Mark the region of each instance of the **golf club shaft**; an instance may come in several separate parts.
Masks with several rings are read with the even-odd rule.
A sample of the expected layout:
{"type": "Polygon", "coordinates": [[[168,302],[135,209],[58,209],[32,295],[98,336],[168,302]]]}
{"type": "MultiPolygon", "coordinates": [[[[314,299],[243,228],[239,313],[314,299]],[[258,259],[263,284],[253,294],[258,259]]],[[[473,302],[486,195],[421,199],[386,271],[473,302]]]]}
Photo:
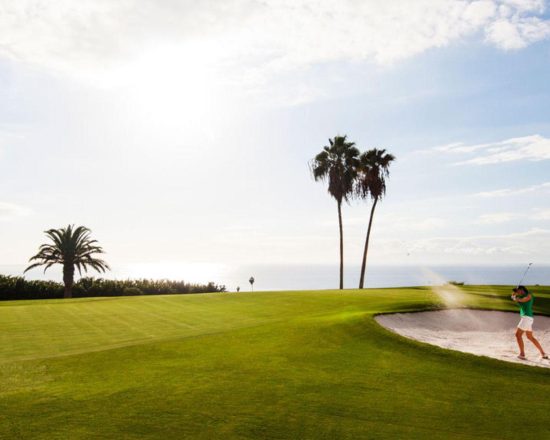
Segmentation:
{"type": "Polygon", "coordinates": [[[529,263],[522,277],[517,285],[517,286],[521,285],[524,279],[532,264],[533,263],[529,263]]]}

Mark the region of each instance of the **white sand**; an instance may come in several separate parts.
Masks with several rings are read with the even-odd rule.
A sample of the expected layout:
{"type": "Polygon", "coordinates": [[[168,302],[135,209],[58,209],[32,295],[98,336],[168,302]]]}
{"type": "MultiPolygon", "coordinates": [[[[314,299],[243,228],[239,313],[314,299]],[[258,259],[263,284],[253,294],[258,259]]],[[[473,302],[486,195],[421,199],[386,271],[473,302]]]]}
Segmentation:
{"type": "MultiPolygon", "coordinates": [[[[525,349],[527,361],[517,360],[518,348],[514,333],[519,319],[519,313],[515,313],[461,309],[446,310],[412,313],[401,313],[380,315],[375,318],[379,324],[401,335],[445,348],[482,356],[486,356],[506,361],[550,368],[550,362],[542,359],[534,346],[524,335],[525,349]]],[[[550,354],[550,317],[535,316],[533,331],[545,351],[550,354]]]]}

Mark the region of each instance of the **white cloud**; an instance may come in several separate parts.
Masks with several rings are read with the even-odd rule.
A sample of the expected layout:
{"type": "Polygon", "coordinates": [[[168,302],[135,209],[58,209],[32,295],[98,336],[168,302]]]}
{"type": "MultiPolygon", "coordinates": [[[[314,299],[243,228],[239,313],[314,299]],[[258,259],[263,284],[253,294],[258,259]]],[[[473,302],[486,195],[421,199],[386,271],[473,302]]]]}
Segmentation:
{"type": "Polygon", "coordinates": [[[436,217],[429,217],[421,218],[398,216],[386,216],[386,218],[382,218],[378,221],[382,224],[380,228],[385,230],[394,232],[399,231],[413,231],[424,232],[438,230],[448,225],[448,221],[442,218],[436,217]]]}
{"type": "Polygon", "coordinates": [[[231,80],[261,84],[271,75],[320,63],[343,61],[371,60],[383,64],[392,63],[436,47],[443,47],[465,38],[482,35],[488,43],[503,49],[517,49],[549,36],[549,21],[543,18],[544,2],[535,0],[396,0],[385,2],[374,0],[349,1],[327,0],[230,0],[222,2],[209,2],[138,0],[56,0],[0,0],[0,56],[81,78],[87,76],[95,80],[137,56],[143,49],[159,47],[168,42],[180,47],[172,52],[193,68],[195,54],[199,52],[231,80]]]}
{"type": "Polygon", "coordinates": [[[385,239],[379,238],[373,242],[373,253],[378,261],[390,262],[403,261],[405,255],[409,264],[463,264],[470,265],[475,264],[516,263],[520,261],[533,261],[537,264],[547,261],[550,250],[550,229],[533,228],[520,232],[504,234],[459,236],[449,235],[421,238],[409,238],[404,241],[397,238],[385,239]]]}
{"type": "Polygon", "coordinates": [[[543,183],[522,188],[512,189],[502,189],[490,191],[475,193],[473,197],[482,197],[486,198],[499,197],[506,197],[522,195],[537,192],[543,193],[547,193],[550,189],[550,182],[543,183]]]}
{"type": "Polygon", "coordinates": [[[519,213],[517,212],[500,212],[480,215],[477,221],[478,224],[492,225],[506,223],[516,220],[521,219],[525,221],[533,220],[537,221],[544,220],[550,220],[550,209],[539,209],[541,208],[519,213]]]}
{"type": "Polygon", "coordinates": [[[550,35],[550,22],[534,17],[523,18],[501,19],[491,23],[488,27],[486,36],[487,40],[506,50],[522,49],[532,43],[548,38],[550,35]]]}
{"type": "Polygon", "coordinates": [[[438,152],[456,155],[464,155],[475,156],[462,161],[456,162],[455,165],[482,165],[502,163],[518,161],[540,161],[550,159],[550,139],[537,134],[533,135],[508,139],[496,142],[471,145],[466,145],[462,143],[455,143],[439,147],[432,148],[432,152],[438,152]]]}
{"type": "Polygon", "coordinates": [[[494,213],[481,215],[478,219],[478,223],[483,224],[497,224],[506,223],[522,217],[522,215],[516,213],[508,212],[503,212],[499,213],[494,213]]]}
{"type": "Polygon", "coordinates": [[[550,209],[538,209],[533,216],[534,219],[539,220],[550,220],[550,209]]]}
{"type": "Polygon", "coordinates": [[[543,13],[545,9],[545,4],[544,0],[504,0],[498,7],[498,17],[487,25],[486,32],[486,40],[505,50],[521,49],[535,42],[548,38],[550,35],[550,22],[535,16],[525,15],[531,13],[543,13]]]}
{"type": "Polygon", "coordinates": [[[499,8],[503,9],[508,10],[508,13],[503,12],[502,15],[507,16],[511,15],[513,11],[511,8],[517,9],[520,12],[530,11],[534,11],[543,12],[545,8],[545,4],[544,0],[503,0],[499,8]]]}
{"type": "Polygon", "coordinates": [[[550,230],[537,228],[534,228],[526,231],[508,234],[496,235],[482,235],[466,237],[437,237],[418,240],[412,243],[411,246],[415,253],[425,254],[428,256],[445,254],[459,256],[457,255],[474,256],[494,256],[502,259],[529,255],[543,258],[547,256],[550,251],[550,230]]]}
{"type": "Polygon", "coordinates": [[[10,220],[19,217],[28,215],[30,213],[30,209],[19,205],[8,203],[0,202],[0,220],[10,220]]]}
{"type": "Polygon", "coordinates": [[[0,124],[0,148],[4,148],[8,147],[25,138],[25,134],[24,129],[22,126],[6,124],[0,124]]]}
{"type": "MultiPolygon", "coordinates": [[[[431,231],[442,228],[448,225],[448,221],[440,217],[424,217],[406,216],[395,213],[390,214],[382,213],[375,215],[375,221],[377,229],[382,232],[393,233],[407,231],[416,231],[418,232],[431,231]]],[[[343,220],[344,226],[366,231],[369,219],[369,212],[362,216],[345,216],[343,220]]],[[[336,220],[334,219],[328,219],[320,223],[325,227],[333,228],[336,220]]]]}

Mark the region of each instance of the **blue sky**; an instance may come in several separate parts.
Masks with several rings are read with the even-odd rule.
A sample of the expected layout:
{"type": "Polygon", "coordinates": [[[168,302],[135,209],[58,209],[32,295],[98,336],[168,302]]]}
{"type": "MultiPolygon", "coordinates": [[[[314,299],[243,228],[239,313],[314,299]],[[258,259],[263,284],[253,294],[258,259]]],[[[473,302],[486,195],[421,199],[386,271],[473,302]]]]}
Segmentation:
{"type": "MultiPolygon", "coordinates": [[[[108,260],[116,267],[156,268],[142,275],[178,276],[187,269],[208,277],[215,267],[257,263],[337,263],[337,207],[322,185],[312,181],[306,163],[336,134],[347,134],[360,148],[383,147],[396,155],[386,197],[375,217],[371,261],[383,264],[461,264],[547,262],[550,254],[550,180],[548,176],[550,153],[550,4],[538,0],[378,2],[284,1],[231,1],[221,5],[128,0],[115,3],[97,0],[80,2],[0,1],[0,264],[23,265],[41,242],[43,229],[75,223],[89,226],[108,252],[108,260]]],[[[352,202],[344,211],[346,262],[358,265],[368,218],[368,203],[352,202]]]]}

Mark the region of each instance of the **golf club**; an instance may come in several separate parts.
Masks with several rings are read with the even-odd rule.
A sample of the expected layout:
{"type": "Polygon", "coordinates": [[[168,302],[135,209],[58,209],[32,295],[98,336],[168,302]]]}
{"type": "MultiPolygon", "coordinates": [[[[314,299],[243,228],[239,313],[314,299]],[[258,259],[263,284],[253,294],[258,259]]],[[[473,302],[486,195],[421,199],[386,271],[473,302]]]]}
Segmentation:
{"type": "Polygon", "coordinates": [[[533,263],[529,263],[518,284],[517,283],[517,287],[521,285],[526,275],[533,263]]]}

